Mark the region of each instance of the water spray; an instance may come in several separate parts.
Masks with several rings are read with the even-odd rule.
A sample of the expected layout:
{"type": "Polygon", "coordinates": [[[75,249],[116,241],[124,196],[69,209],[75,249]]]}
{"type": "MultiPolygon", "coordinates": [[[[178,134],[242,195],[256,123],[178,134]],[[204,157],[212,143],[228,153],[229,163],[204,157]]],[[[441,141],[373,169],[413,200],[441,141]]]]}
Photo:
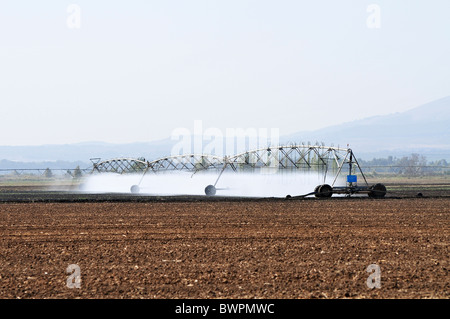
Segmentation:
{"type": "MultiPolygon", "coordinates": [[[[251,178],[255,178],[257,172],[269,171],[277,173],[283,172],[291,174],[317,172],[318,176],[322,175],[323,179],[322,184],[315,186],[314,191],[301,196],[315,195],[315,197],[323,198],[330,197],[334,194],[344,194],[348,196],[358,193],[364,193],[373,198],[383,198],[386,193],[386,187],[382,184],[369,185],[352,150],[321,145],[309,145],[302,144],[261,148],[245,152],[232,156],[221,157],[202,154],[187,154],[162,158],[149,162],[138,159],[123,158],[93,162],[93,173],[100,173],[111,172],[121,174],[133,173],[141,174],[138,184],[133,184],[130,189],[133,194],[141,193],[144,178],[150,171],[154,172],[152,178],[155,187],[164,183],[157,177],[163,173],[182,171],[194,172],[191,177],[205,171],[218,173],[214,183],[210,183],[204,188],[203,193],[208,196],[213,196],[230,188],[216,188],[218,183],[223,177],[225,172],[233,172],[237,174],[241,172],[253,174],[251,178]],[[345,186],[335,186],[345,165],[349,166],[348,173],[345,186]],[[364,185],[358,185],[357,178],[352,172],[356,166],[364,180],[364,185]],[[326,184],[329,173],[334,170],[338,170],[332,183],[326,184]]],[[[232,183],[236,183],[227,174],[227,180],[232,183]]],[[[193,184],[189,186],[197,189],[197,185],[193,184]]],[[[174,184],[185,183],[179,180],[174,184]]],[[[189,189],[187,193],[192,193],[189,189]]]]}

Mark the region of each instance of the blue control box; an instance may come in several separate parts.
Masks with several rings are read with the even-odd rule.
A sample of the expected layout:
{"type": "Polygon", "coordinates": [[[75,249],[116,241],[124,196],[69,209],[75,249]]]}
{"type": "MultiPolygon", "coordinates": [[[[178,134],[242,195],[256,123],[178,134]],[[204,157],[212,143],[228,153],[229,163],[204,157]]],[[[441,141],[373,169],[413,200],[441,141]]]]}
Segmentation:
{"type": "Polygon", "coordinates": [[[356,183],[357,181],[357,176],[355,175],[347,175],[347,182],[350,183],[356,183]]]}

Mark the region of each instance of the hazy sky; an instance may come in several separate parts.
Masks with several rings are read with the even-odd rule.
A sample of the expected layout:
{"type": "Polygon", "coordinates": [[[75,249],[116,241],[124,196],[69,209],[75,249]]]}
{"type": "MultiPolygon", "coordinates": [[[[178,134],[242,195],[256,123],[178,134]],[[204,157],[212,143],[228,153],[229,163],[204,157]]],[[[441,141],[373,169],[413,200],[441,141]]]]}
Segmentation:
{"type": "Polygon", "coordinates": [[[403,111],[450,94],[450,0],[325,1],[249,0],[70,1],[56,0],[24,1],[0,0],[0,145],[29,145],[100,141],[119,143],[156,140],[169,137],[175,128],[184,127],[193,130],[194,120],[202,120],[204,128],[217,127],[225,132],[225,128],[278,128],[281,134],[314,129],[371,116],[403,111]]]}

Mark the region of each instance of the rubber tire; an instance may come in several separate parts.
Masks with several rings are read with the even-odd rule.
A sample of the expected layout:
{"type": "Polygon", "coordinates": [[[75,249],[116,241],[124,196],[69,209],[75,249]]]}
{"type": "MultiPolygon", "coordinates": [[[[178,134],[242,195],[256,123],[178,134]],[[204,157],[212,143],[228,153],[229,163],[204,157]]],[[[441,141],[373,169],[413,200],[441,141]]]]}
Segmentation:
{"type": "Polygon", "coordinates": [[[138,194],[140,191],[140,189],[138,185],[132,185],[130,189],[131,193],[136,194],[138,194]]]}
{"type": "Polygon", "coordinates": [[[370,188],[369,197],[374,198],[382,198],[384,197],[386,193],[386,189],[385,185],[379,183],[374,185],[370,188]]]}
{"type": "Polygon", "coordinates": [[[321,188],[321,185],[317,185],[319,186],[316,186],[314,190],[315,196],[316,197],[321,197],[319,192],[320,186],[321,188]]]}
{"type": "Polygon", "coordinates": [[[320,186],[318,192],[319,190],[320,197],[324,197],[324,198],[328,197],[328,198],[332,196],[333,192],[332,190],[333,190],[331,186],[327,184],[324,184],[320,186]]]}
{"type": "Polygon", "coordinates": [[[211,185],[208,185],[205,189],[205,194],[208,196],[214,196],[216,194],[216,190],[215,186],[211,185]]]}

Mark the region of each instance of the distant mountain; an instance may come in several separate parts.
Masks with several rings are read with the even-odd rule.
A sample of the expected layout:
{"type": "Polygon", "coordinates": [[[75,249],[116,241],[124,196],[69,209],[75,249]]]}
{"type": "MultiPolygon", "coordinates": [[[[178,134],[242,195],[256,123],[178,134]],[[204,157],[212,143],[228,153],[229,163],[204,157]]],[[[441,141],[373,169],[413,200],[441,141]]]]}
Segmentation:
{"type": "Polygon", "coordinates": [[[407,154],[414,152],[440,158],[450,157],[450,96],[420,106],[405,112],[373,117],[329,127],[315,131],[301,132],[281,137],[282,142],[299,141],[324,142],[326,146],[332,143],[345,147],[349,144],[357,156],[371,157],[370,156],[380,157],[388,155],[407,154]]]}
{"type": "MultiPolygon", "coordinates": [[[[320,130],[300,132],[280,137],[280,144],[308,142],[323,142],[327,147],[331,145],[345,147],[349,144],[358,158],[369,159],[391,156],[404,156],[417,153],[427,156],[428,160],[450,159],[450,96],[420,106],[405,112],[373,117],[329,127],[320,130]]],[[[25,146],[0,146],[0,169],[11,168],[6,166],[35,166],[36,162],[47,162],[46,165],[56,168],[69,168],[78,166],[87,167],[91,164],[89,159],[95,157],[105,159],[121,157],[143,157],[150,160],[170,155],[173,147],[177,142],[169,138],[161,140],[145,143],[115,144],[95,142],[59,145],[25,146]],[[7,161],[21,162],[15,164],[7,161]]],[[[205,140],[204,145],[210,143],[205,140]]]]}

